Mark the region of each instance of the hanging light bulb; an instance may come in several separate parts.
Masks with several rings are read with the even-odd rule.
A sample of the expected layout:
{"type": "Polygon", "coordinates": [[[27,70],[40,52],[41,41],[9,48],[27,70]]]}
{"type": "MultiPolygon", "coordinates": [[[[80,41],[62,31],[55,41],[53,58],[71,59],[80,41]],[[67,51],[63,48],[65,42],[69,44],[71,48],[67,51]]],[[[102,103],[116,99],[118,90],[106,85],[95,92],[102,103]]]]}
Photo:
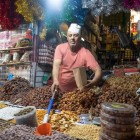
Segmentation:
{"type": "Polygon", "coordinates": [[[63,7],[64,1],[65,0],[47,0],[47,4],[50,9],[58,11],[61,11],[63,7]]]}

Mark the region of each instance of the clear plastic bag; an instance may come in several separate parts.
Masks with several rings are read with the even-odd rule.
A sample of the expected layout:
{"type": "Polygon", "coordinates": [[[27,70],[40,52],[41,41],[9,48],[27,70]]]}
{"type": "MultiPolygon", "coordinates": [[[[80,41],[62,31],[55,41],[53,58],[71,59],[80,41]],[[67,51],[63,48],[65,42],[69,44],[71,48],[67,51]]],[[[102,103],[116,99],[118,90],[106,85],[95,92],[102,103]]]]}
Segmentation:
{"type": "Polygon", "coordinates": [[[30,56],[30,51],[26,51],[22,56],[20,60],[20,62],[29,62],[30,56]]]}
{"type": "Polygon", "coordinates": [[[13,62],[18,62],[20,58],[20,54],[18,52],[14,52],[13,57],[13,62]]]}
{"type": "Polygon", "coordinates": [[[7,53],[9,54],[6,54],[2,62],[2,64],[9,63],[11,59],[12,55],[11,57],[11,54],[7,53]]]}

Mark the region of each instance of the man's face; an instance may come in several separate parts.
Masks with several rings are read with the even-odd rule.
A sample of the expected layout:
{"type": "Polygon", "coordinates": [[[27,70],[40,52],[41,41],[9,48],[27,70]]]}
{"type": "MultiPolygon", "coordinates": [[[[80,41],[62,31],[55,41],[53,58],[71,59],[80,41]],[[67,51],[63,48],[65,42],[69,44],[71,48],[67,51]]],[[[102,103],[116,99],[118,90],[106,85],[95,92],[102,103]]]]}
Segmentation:
{"type": "Polygon", "coordinates": [[[68,32],[67,35],[67,39],[71,49],[76,49],[78,46],[80,42],[80,37],[81,39],[80,34],[76,33],[68,32]]]}

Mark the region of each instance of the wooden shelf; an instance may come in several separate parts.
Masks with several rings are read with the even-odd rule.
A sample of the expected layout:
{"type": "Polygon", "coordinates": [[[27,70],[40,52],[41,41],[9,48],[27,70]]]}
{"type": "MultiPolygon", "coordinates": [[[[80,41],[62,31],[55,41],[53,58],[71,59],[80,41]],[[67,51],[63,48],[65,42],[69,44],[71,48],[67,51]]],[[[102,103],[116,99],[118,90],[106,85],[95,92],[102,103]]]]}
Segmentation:
{"type": "Polygon", "coordinates": [[[31,49],[33,47],[29,46],[28,47],[24,47],[12,48],[4,49],[0,49],[0,51],[5,51],[16,50],[27,49],[31,49]]]}
{"type": "Polygon", "coordinates": [[[28,65],[32,63],[30,62],[17,62],[13,63],[9,63],[5,64],[0,64],[0,66],[7,66],[20,65],[28,65]]]}

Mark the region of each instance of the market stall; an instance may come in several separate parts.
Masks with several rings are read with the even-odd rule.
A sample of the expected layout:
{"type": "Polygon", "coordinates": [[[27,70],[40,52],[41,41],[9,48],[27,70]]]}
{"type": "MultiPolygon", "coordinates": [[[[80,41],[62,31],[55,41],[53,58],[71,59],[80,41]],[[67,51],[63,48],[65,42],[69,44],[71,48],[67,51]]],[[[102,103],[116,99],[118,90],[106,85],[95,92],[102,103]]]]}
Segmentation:
{"type": "MultiPolygon", "coordinates": [[[[139,85],[139,74],[130,75],[119,77],[111,77],[104,83],[102,87],[94,87],[88,90],[83,92],[77,91],[66,93],[58,93],[59,95],[55,100],[49,119],[52,126],[54,137],[57,130],[59,133],[65,133],[66,135],[63,134],[62,137],[66,137],[67,134],[74,138],[81,139],[91,140],[95,139],[109,139],[107,138],[114,136],[123,137],[127,136],[127,138],[137,136],[135,139],[139,139],[139,130],[140,125],[139,110],[139,95],[136,94],[136,90],[139,85]],[[130,131],[135,132],[131,135],[127,135],[123,134],[124,133],[129,133],[130,131]],[[110,114],[111,112],[114,113],[117,109],[117,113],[115,116],[110,114]],[[112,135],[113,136],[108,135],[108,132],[110,135],[110,130],[113,130],[112,135]],[[122,131],[122,135],[116,135],[122,131]],[[110,110],[109,106],[112,101],[111,108],[110,110]],[[104,132],[101,127],[106,128],[104,132]],[[132,113],[129,107],[133,106],[132,107],[132,113]],[[106,111],[110,111],[110,113],[108,115],[106,111]],[[124,108],[127,103],[128,107],[124,108]],[[116,117],[119,115],[119,110],[121,116],[116,117]],[[125,117],[126,116],[129,118],[123,117],[123,112],[125,117]],[[101,104],[104,103],[104,106],[101,106],[101,104]],[[109,102],[106,106],[106,102],[109,102]],[[136,113],[136,118],[134,117],[136,113]],[[118,104],[123,103],[125,104],[118,104]],[[130,115],[127,114],[130,113],[130,115]]],[[[0,138],[4,138],[5,132],[11,139],[14,132],[14,137],[18,137],[17,138],[21,136],[26,138],[25,135],[29,136],[28,138],[32,137],[36,140],[36,135],[32,132],[35,132],[35,126],[42,124],[44,116],[46,112],[47,105],[49,104],[50,94],[50,87],[47,86],[39,88],[29,88],[27,92],[27,88],[20,90],[17,93],[13,91],[17,91],[22,83],[18,82],[13,82],[20,79],[14,79],[8,82],[2,90],[1,88],[0,100],[1,98],[0,107],[0,114],[2,129],[0,133],[0,138]],[[33,111],[31,106],[34,106],[36,111],[30,114],[33,111]],[[15,83],[20,85],[14,87],[15,83]],[[6,90],[8,85],[10,90],[6,90]],[[17,120],[16,116],[20,118],[21,119],[17,120]],[[22,116],[26,115],[26,117],[22,116]],[[29,119],[31,116],[31,120],[29,119]]],[[[23,81],[24,86],[26,82],[29,87],[28,81],[23,81]]],[[[61,139],[61,134],[59,134],[59,138],[61,139]]],[[[49,137],[44,137],[44,139],[47,138],[49,139],[49,137]]],[[[43,139],[41,136],[39,139],[43,139]]]]}
{"type": "Polygon", "coordinates": [[[140,48],[139,43],[140,39],[139,26],[140,21],[139,12],[140,4],[139,0],[107,0],[72,0],[67,0],[53,3],[53,0],[16,0],[12,1],[6,0],[0,0],[0,23],[1,27],[0,32],[0,83],[0,116],[0,139],[3,140],[30,140],[28,139],[37,140],[87,140],[140,140],[140,94],[139,90],[140,86],[140,71],[136,64],[139,62],[140,48]],[[81,87],[94,75],[78,69],[80,78],[75,77],[78,89],[71,92],[63,92],[58,89],[55,95],[54,102],[49,117],[48,123],[51,123],[52,135],[37,135],[36,131],[38,126],[42,125],[52,94],[51,88],[52,82],[52,72],[54,53],[57,45],[67,41],[67,31],[70,24],[77,22],[81,27],[81,44],[95,56],[103,70],[103,77],[99,85],[82,90],[81,87]],[[80,87],[77,83],[80,80],[80,87]]]}

